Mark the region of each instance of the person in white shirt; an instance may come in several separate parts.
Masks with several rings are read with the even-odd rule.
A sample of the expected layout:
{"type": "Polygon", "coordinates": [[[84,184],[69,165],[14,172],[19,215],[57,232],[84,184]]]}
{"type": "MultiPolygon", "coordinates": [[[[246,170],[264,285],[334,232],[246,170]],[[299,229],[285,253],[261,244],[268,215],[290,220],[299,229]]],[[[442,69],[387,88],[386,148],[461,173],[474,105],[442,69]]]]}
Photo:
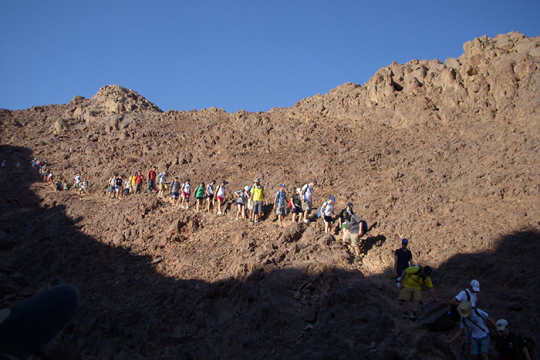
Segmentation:
{"type": "Polygon", "coordinates": [[[305,184],[302,188],[301,192],[302,202],[302,209],[304,212],[304,223],[310,223],[307,219],[308,214],[311,212],[312,206],[312,197],[314,189],[314,188],[317,184],[316,180],[312,180],[309,184],[305,184]]]}
{"type": "Polygon", "coordinates": [[[331,196],[321,207],[320,209],[321,215],[323,218],[325,226],[325,233],[330,233],[332,229],[333,225],[333,213],[335,198],[334,196],[331,196]]]}

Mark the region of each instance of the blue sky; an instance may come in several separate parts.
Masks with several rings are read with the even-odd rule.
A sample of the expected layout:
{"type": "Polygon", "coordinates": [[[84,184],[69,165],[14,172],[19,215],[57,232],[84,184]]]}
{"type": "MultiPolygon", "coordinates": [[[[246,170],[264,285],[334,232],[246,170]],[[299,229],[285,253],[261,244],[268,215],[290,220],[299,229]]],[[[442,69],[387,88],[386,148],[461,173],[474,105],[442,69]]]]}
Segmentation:
{"type": "Polygon", "coordinates": [[[394,62],[405,63],[413,59],[443,59],[461,56],[463,43],[485,34],[491,37],[512,31],[519,31],[530,37],[540,36],[540,1],[372,1],[206,1],[100,1],[50,1],[0,0],[0,108],[16,110],[38,105],[67,103],[76,95],[91,97],[104,85],[117,84],[134,90],[163,109],[187,110],[216,107],[232,112],[244,109],[248,111],[267,111],[273,107],[288,107],[302,99],[319,93],[323,94],[346,82],[364,84],[378,69],[394,62]]]}

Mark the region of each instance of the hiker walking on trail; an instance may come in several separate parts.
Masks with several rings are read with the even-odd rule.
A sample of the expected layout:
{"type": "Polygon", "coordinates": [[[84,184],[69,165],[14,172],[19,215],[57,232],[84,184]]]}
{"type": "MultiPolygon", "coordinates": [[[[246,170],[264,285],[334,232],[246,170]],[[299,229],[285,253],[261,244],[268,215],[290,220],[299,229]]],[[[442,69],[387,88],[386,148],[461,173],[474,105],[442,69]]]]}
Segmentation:
{"type": "Polygon", "coordinates": [[[302,189],[298,188],[293,192],[293,194],[290,199],[288,204],[290,211],[291,209],[292,217],[292,223],[296,222],[296,218],[298,217],[298,221],[301,222],[302,220],[303,213],[301,205],[301,190],[302,189]]]}
{"type": "Polygon", "coordinates": [[[275,194],[274,199],[274,208],[278,217],[278,226],[281,227],[283,226],[282,223],[284,215],[286,215],[286,211],[287,197],[285,190],[286,188],[285,184],[280,184],[280,188],[278,192],[275,194]]]}
{"type": "Polygon", "coordinates": [[[140,194],[142,189],[143,178],[141,174],[141,170],[138,170],[136,174],[134,179],[135,181],[135,192],[136,194],[140,194]]]}
{"type": "Polygon", "coordinates": [[[331,196],[319,209],[319,212],[323,218],[323,219],[325,226],[325,233],[329,233],[332,231],[333,225],[333,212],[335,200],[335,196],[331,196]]]}
{"type": "Polygon", "coordinates": [[[210,212],[210,205],[214,206],[214,201],[215,201],[214,197],[215,185],[216,180],[211,180],[206,189],[206,195],[205,193],[207,204],[207,212],[210,212]]]}
{"type": "Polygon", "coordinates": [[[129,177],[130,185],[130,191],[132,194],[135,193],[136,187],[136,180],[137,172],[134,172],[132,176],[129,177]]]}
{"type": "Polygon", "coordinates": [[[348,214],[352,215],[353,213],[353,203],[349,202],[346,207],[340,212],[337,218],[338,224],[338,229],[342,229],[342,242],[344,241],[344,237],[346,232],[346,226],[344,227],[346,219],[346,215],[348,214]]]}
{"type": "Polygon", "coordinates": [[[401,277],[402,281],[400,287],[400,291],[399,296],[403,306],[403,319],[409,317],[408,306],[409,301],[413,301],[413,309],[409,319],[415,321],[417,318],[417,311],[422,300],[421,285],[425,284],[428,288],[436,302],[440,301],[436,296],[430,275],[431,275],[432,271],[431,267],[427,266],[423,267],[419,266],[415,266],[407,268],[403,271],[401,277]]]}
{"type": "Polygon", "coordinates": [[[182,193],[181,195],[182,199],[181,208],[184,209],[188,209],[189,207],[189,202],[191,187],[190,180],[188,179],[182,184],[181,189],[182,193]]]}
{"type": "Polygon", "coordinates": [[[76,175],[74,178],[73,190],[74,189],[75,189],[79,188],[82,181],[81,177],[80,175],[76,175]]]}
{"type": "Polygon", "coordinates": [[[196,200],[196,212],[200,212],[204,198],[206,190],[204,181],[201,180],[200,184],[198,185],[194,191],[196,200]]]}
{"type": "Polygon", "coordinates": [[[351,245],[355,251],[355,256],[360,257],[361,256],[360,247],[360,239],[366,234],[367,230],[367,225],[365,221],[361,220],[357,214],[347,212],[346,215],[343,231],[344,231],[344,236],[342,245],[345,246],[351,245]]]}
{"type": "Polygon", "coordinates": [[[496,322],[496,327],[500,336],[497,340],[495,348],[499,353],[499,359],[502,360],[516,359],[523,360],[531,360],[532,356],[527,346],[529,345],[526,339],[519,335],[509,331],[508,323],[505,319],[501,319],[496,322]]]}
{"type": "Polygon", "coordinates": [[[480,355],[483,360],[489,360],[490,335],[488,324],[497,329],[497,326],[493,319],[489,317],[487,313],[479,309],[473,309],[472,305],[470,301],[467,301],[460,304],[457,309],[460,315],[461,315],[460,328],[456,334],[449,340],[444,340],[444,344],[450,344],[457,340],[464,333],[464,329],[467,328],[471,331],[472,337],[471,350],[471,354],[476,360],[480,355]]]}
{"type": "Polygon", "coordinates": [[[267,207],[268,206],[268,202],[265,191],[264,187],[260,184],[260,180],[261,179],[257,178],[254,180],[254,184],[251,188],[250,193],[250,198],[252,202],[253,209],[252,213],[251,224],[254,225],[256,219],[259,226],[260,224],[261,216],[263,212],[263,199],[267,207]]]}
{"type": "MultiPolygon", "coordinates": [[[[480,283],[476,280],[472,280],[468,288],[462,291],[451,300],[450,315],[453,321],[460,321],[461,317],[457,310],[458,306],[466,301],[470,301],[473,308],[476,308],[476,304],[478,299],[477,294],[480,290],[480,283]]],[[[468,328],[464,328],[465,338],[465,354],[469,355],[471,351],[472,335],[468,328]]]]}
{"type": "Polygon", "coordinates": [[[84,192],[85,196],[88,192],[88,182],[86,177],[83,181],[80,188],[79,193],[81,196],[84,192]]]}
{"type": "Polygon", "coordinates": [[[174,177],[176,178],[171,182],[169,192],[170,193],[172,198],[173,204],[175,207],[178,203],[180,187],[179,179],[178,177],[174,177]]]}
{"type": "MultiPolygon", "coordinates": [[[[221,185],[218,185],[216,189],[216,193],[217,209],[218,210],[217,215],[222,215],[222,212],[221,207],[226,198],[226,190],[225,185],[228,183],[224,180],[223,180],[221,185]]],[[[223,212],[223,214],[225,210],[224,208],[223,212]]]]}
{"type": "Polygon", "coordinates": [[[246,204],[248,200],[248,191],[249,187],[247,186],[246,185],[243,189],[236,192],[235,195],[237,197],[236,201],[237,209],[236,220],[238,220],[241,214],[243,220],[244,219],[246,218],[246,204]]]}
{"type": "Polygon", "coordinates": [[[130,195],[131,183],[131,177],[129,178],[127,178],[124,183],[124,189],[123,194],[124,192],[124,197],[128,197],[130,195]]]}
{"type": "Polygon", "coordinates": [[[313,180],[309,183],[304,185],[301,190],[302,209],[304,212],[304,223],[308,224],[309,222],[307,218],[307,217],[310,213],[312,209],[312,199],[314,188],[317,184],[316,180],[313,180]]]}
{"type": "Polygon", "coordinates": [[[152,192],[156,186],[157,173],[156,172],[156,167],[152,167],[152,169],[147,173],[148,187],[147,191],[150,192],[152,192]]]}
{"type": "Polygon", "coordinates": [[[412,252],[407,248],[409,243],[408,239],[404,238],[402,240],[402,247],[395,250],[394,255],[394,267],[396,280],[398,289],[400,287],[401,275],[406,268],[413,266],[412,256],[412,252]]]}
{"type": "Polygon", "coordinates": [[[109,180],[109,190],[108,190],[110,199],[115,197],[116,189],[116,178],[118,175],[119,174],[115,173],[114,174],[109,180]]]}
{"type": "Polygon", "coordinates": [[[163,193],[164,191],[167,187],[166,183],[166,179],[167,171],[165,170],[158,175],[158,192],[157,197],[163,197],[163,193]]]}

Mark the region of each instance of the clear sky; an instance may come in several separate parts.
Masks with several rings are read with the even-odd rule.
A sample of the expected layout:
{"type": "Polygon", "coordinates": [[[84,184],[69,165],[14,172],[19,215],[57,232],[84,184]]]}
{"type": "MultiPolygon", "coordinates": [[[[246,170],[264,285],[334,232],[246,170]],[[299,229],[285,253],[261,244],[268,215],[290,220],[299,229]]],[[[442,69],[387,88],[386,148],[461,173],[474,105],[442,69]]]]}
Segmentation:
{"type": "Polygon", "coordinates": [[[461,56],[465,42],[486,34],[490,37],[517,30],[529,37],[540,36],[540,1],[500,1],[496,0],[440,1],[337,1],[300,0],[200,1],[137,1],[96,0],[88,1],[0,0],[0,108],[16,110],[38,105],[67,103],[76,95],[91,97],[104,85],[117,84],[134,90],[163,109],[187,110],[216,107],[232,112],[244,109],[248,111],[267,111],[273,107],[289,107],[299,100],[319,93],[323,94],[347,81],[364,85],[378,69],[394,62],[405,63],[413,59],[444,59],[461,56]]]}

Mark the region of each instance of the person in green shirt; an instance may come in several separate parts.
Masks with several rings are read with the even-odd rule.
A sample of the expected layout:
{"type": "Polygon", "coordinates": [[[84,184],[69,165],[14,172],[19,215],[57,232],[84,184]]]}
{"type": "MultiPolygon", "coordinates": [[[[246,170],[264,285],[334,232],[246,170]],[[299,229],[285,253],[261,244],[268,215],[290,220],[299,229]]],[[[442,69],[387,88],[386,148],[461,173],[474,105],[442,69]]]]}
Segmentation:
{"type": "Polygon", "coordinates": [[[204,181],[201,181],[199,185],[197,186],[195,190],[196,206],[196,212],[197,212],[201,211],[199,210],[200,206],[202,206],[203,201],[206,190],[204,181]]]}

